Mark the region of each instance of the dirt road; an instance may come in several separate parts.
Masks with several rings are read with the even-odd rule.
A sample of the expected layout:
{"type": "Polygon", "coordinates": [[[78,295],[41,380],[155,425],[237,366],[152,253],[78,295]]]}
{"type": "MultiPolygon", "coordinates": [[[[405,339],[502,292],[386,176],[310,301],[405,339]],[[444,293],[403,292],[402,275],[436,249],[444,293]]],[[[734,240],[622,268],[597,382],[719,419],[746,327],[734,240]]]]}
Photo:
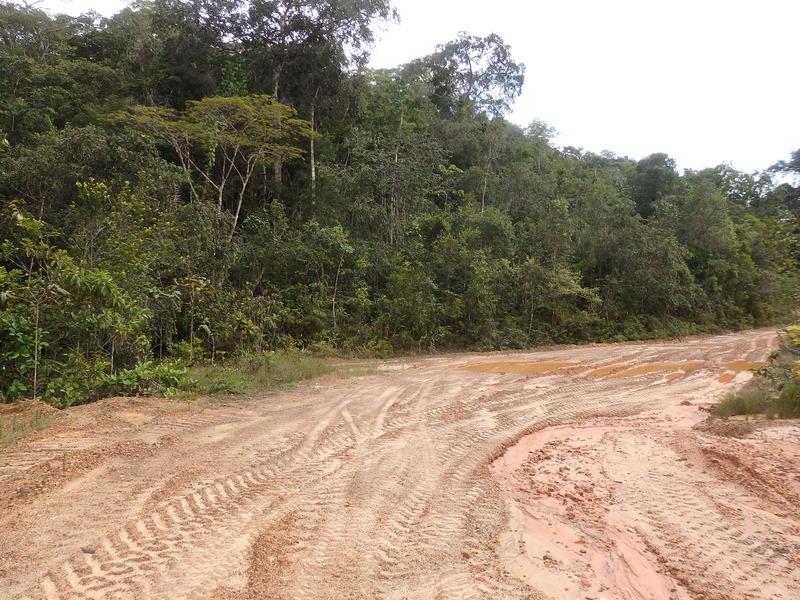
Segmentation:
{"type": "Polygon", "coordinates": [[[705,415],[697,409],[748,378],[751,363],[763,360],[775,344],[775,331],[763,330],[679,342],[594,346],[523,353],[454,356],[384,363],[377,374],[351,379],[328,377],[293,391],[254,402],[200,411],[180,410],[180,402],[148,399],[116,399],[70,410],[52,427],[0,451],[0,599],[68,599],[452,599],[621,598],[630,599],[739,598],[800,598],[798,429],[787,423],[741,441],[691,429],[705,415]]]}

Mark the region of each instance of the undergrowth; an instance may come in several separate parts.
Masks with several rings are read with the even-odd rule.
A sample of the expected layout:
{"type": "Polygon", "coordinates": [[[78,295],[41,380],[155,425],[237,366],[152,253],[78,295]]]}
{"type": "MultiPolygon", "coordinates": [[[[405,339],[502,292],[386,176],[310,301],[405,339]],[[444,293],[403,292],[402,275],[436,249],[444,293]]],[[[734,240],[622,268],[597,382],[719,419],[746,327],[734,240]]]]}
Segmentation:
{"type": "Polygon", "coordinates": [[[800,418],[800,326],[790,326],[781,340],[780,350],[770,354],[770,364],[754,370],[757,379],[740,390],[727,394],[711,410],[711,416],[723,418],[744,415],[762,415],[769,419],[779,418],[784,419],[800,418]]]}
{"type": "Polygon", "coordinates": [[[727,418],[734,416],[747,415],[759,415],[766,414],[773,400],[771,392],[763,386],[759,385],[752,387],[748,386],[737,391],[731,392],[722,397],[718,403],[712,409],[711,414],[716,417],[727,418]]]}
{"type": "Polygon", "coordinates": [[[745,388],[739,391],[727,394],[711,409],[711,415],[716,417],[727,418],[734,416],[763,416],[768,419],[791,419],[800,418],[800,385],[795,382],[786,385],[779,390],[765,390],[745,388]]]}
{"type": "Polygon", "coordinates": [[[189,370],[190,383],[189,388],[192,393],[212,395],[245,394],[274,391],[310,379],[329,373],[335,370],[330,361],[300,352],[288,351],[280,351],[251,355],[227,360],[220,363],[206,363],[196,365],[189,370]]]}
{"type": "Polygon", "coordinates": [[[0,447],[6,447],[30,433],[48,427],[52,421],[51,417],[41,410],[34,410],[28,413],[16,414],[12,414],[8,416],[0,416],[0,447]]]}

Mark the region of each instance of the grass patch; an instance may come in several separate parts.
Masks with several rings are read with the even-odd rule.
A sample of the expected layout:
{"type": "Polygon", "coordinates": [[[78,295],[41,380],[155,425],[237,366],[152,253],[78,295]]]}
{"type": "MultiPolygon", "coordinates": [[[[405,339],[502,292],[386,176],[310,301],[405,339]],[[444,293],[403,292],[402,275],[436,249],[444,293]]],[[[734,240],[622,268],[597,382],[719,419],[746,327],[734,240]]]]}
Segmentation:
{"type": "Polygon", "coordinates": [[[247,395],[268,392],[282,389],[303,381],[329,373],[335,370],[328,360],[300,352],[280,351],[279,352],[251,355],[219,363],[197,365],[190,370],[189,376],[192,380],[191,388],[193,392],[210,396],[239,394],[247,395]]]}
{"type": "Polygon", "coordinates": [[[8,416],[0,416],[0,447],[6,447],[32,432],[41,430],[49,426],[52,422],[52,417],[48,415],[41,409],[37,409],[32,411],[18,414],[12,414],[8,416]]]}
{"type": "Polygon", "coordinates": [[[768,416],[779,418],[800,418],[800,383],[796,380],[792,380],[781,388],[778,397],[773,400],[769,408],[768,416]]]}
{"type": "Polygon", "coordinates": [[[740,415],[757,415],[766,414],[768,408],[773,400],[769,392],[761,386],[756,386],[750,387],[748,386],[740,390],[726,394],[711,410],[712,416],[723,418],[727,418],[740,415]]]}
{"type": "Polygon", "coordinates": [[[754,423],[748,419],[744,421],[737,421],[729,422],[727,427],[723,430],[725,435],[730,437],[741,438],[747,437],[756,431],[756,427],[754,423]]]}
{"type": "Polygon", "coordinates": [[[762,415],[767,418],[793,419],[800,418],[800,381],[792,380],[777,388],[759,381],[754,382],[738,391],[727,394],[711,409],[710,414],[714,417],[726,419],[735,416],[753,416],[762,415]]]}
{"type": "Polygon", "coordinates": [[[366,376],[374,374],[378,371],[376,368],[360,366],[348,367],[335,367],[336,372],[342,377],[347,378],[352,378],[366,376]]]}

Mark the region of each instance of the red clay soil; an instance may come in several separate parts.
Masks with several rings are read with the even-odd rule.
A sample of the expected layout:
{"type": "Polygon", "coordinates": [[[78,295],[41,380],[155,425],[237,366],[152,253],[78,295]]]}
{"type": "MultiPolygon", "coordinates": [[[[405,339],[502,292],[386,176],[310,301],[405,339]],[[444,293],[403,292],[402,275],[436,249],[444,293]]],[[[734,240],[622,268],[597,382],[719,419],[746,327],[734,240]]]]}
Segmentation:
{"type": "Polygon", "coordinates": [[[293,599],[647,599],[800,599],[800,474],[800,427],[775,421],[757,429],[732,421],[696,428],[717,396],[748,381],[748,366],[764,359],[777,342],[772,329],[664,343],[601,345],[521,353],[449,356],[381,363],[377,374],[344,380],[331,375],[287,393],[205,409],[176,400],[116,398],[54,414],[53,425],[0,450],[0,599],[197,599],[220,600],[293,599]]]}

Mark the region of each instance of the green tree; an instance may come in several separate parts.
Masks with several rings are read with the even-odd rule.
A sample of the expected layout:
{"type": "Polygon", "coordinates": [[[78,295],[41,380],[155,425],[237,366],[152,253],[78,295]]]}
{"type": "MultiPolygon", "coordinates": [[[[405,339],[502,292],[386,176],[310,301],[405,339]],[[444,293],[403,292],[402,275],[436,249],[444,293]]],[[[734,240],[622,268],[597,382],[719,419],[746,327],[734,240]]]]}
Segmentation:
{"type": "Polygon", "coordinates": [[[308,122],[296,118],[294,110],[262,94],[244,97],[210,97],[190,102],[186,110],[181,113],[168,108],[140,106],[131,108],[127,113],[117,113],[111,117],[117,122],[131,126],[166,142],[174,151],[185,174],[195,201],[203,198],[202,190],[204,186],[212,190],[220,213],[230,206],[233,220],[229,238],[233,236],[251,182],[258,166],[274,161],[301,157],[305,152],[295,144],[301,139],[312,135],[308,122]]]}
{"type": "Polygon", "coordinates": [[[97,398],[123,369],[141,364],[149,347],[146,334],[150,315],[119,288],[107,272],[79,267],[65,252],[51,244],[54,235],[41,220],[35,219],[12,203],[3,212],[4,227],[9,234],[0,248],[0,332],[0,354],[4,367],[0,376],[0,393],[5,401],[27,394],[37,397],[42,393],[53,405],[64,406],[97,398]]]}
{"type": "Polygon", "coordinates": [[[42,11],[0,2],[0,99],[0,129],[12,145],[32,139],[34,135],[48,132],[64,126],[68,123],[83,124],[91,122],[99,108],[108,103],[120,86],[119,73],[108,66],[89,61],[75,60],[73,41],[86,22],[62,15],[52,18],[42,11]]]}
{"type": "Polygon", "coordinates": [[[135,185],[140,181],[169,188],[178,183],[175,170],[158,157],[153,138],[144,138],[131,131],[109,132],[93,125],[78,127],[68,125],[63,129],[38,136],[31,142],[12,146],[4,156],[0,156],[0,194],[7,199],[22,199],[38,217],[52,223],[59,222],[71,205],[80,201],[77,194],[76,182],[87,182],[91,179],[103,182],[115,192],[131,184],[135,185]]]}
{"type": "Polygon", "coordinates": [[[680,178],[676,170],[676,161],[665,154],[657,153],[638,161],[628,178],[628,185],[630,189],[630,195],[636,205],[638,213],[644,218],[650,218],[655,211],[655,205],[658,201],[678,192],[680,178]]]}
{"type": "Polygon", "coordinates": [[[428,87],[428,94],[442,115],[471,117],[477,114],[483,114],[491,117],[501,115],[509,110],[511,104],[521,92],[524,81],[525,66],[513,60],[509,47],[499,35],[493,33],[483,38],[461,32],[457,39],[437,47],[436,52],[406,65],[403,72],[407,80],[424,82],[428,87]]]}
{"type": "Polygon", "coordinates": [[[375,37],[369,25],[376,19],[396,19],[396,13],[386,0],[303,0],[299,1],[269,0],[253,0],[248,9],[245,44],[257,81],[258,91],[270,94],[278,100],[292,103],[283,90],[283,81],[293,77],[313,77],[313,72],[300,72],[292,68],[308,53],[325,53],[337,56],[338,60],[333,62],[341,70],[351,61],[356,64],[363,63],[366,49],[375,37]]]}

